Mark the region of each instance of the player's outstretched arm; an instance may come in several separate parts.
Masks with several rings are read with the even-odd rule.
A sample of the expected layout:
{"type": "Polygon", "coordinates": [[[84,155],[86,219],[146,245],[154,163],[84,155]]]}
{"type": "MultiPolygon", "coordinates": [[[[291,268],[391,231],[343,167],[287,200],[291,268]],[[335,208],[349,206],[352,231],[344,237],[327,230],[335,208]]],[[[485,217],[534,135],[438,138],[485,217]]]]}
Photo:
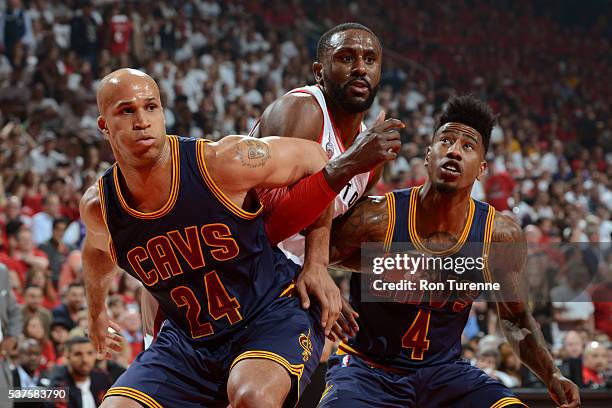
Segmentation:
{"type": "Polygon", "coordinates": [[[98,358],[111,358],[110,350],[121,351],[123,342],[119,334],[120,326],[109,320],[105,303],[107,294],[114,276],[119,269],[112,260],[108,249],[109,235],[103,219],[98,193],[98,187],[95,185],[87,189],[80,202],[80,215],[86,227],[86,235],[82,250],[82,259],[89,318],[88,332],[98,354],[98,358]]]}
{"type": "Polygon", "coordinates": [[[561,374],[548,350],[544,339],[529,309],[526,292],[523,284],[527,281],[523,275],[527,252],[526,242],[522,230],[510,217],[497,213],[495,217],[492,238],[492,246],[489,254],[488,265],[493,281],[499,283],[501,288],[497,295],[497,305],[501,326],[508,340],[524,364],[545,383],[553,399],[563,408],[572,408],[580,406],[580,398],[577,386],[561,374]]]}
{"type": "Polygon", "coordinates": [[[218,185],[225,191],[232,193],[246,192],[254,188],[262,188],[292,185],[304,177],[318,172],[324,168],[327,158],[321,146],[314,142],[306,140],[275,137],[269,137],[258,139],[246,136],[233,136],[225,136],[219,141],[208,145],[206,149],[206,163],[218,185]]]}
{"type": "MultiPolygon", "coordinates": [[[[333,214],[333,205],[329,205],[323,212],[315,211],[310,207],[322,199],[312,192],[317,188],[303,180],[293,188],[260,191],[260,198],[270,213],[267,223],[269,236],[272,242],[276,243],[279,232],[287,232],[287,220],[293,220],[302,224],[300,229],[291,228],[295,234],[305,229],[305,244],[304,265],[296,283],[297,294],[304,308],[310,307],[310,296],[319,302],[321,309],[321,323],[328,335],[335,340],[335,332],[331,331],[342,309],[342,294],[328,273],[329,255],[329,236],[333,214]],[[276,200],[269,200],[270,196],[280,198],[276,200]],[[296,194],[300,188],[303,190],[302,194],[296,194]]],[[[323,127],[323,114],[318,104],[310,94],[294,93],[282,97],[270,105],[264,113],[256,130],[258,136],[282,135],[291,138],[318,141],[323,127]]],[[[345,334],[351,337],[355,333],[351,331],[345,334]]],[[[337,192],[331,189],[334,199],[337,192]]],[[[284,235],[283,240],[292,235],[284,235]]]]}

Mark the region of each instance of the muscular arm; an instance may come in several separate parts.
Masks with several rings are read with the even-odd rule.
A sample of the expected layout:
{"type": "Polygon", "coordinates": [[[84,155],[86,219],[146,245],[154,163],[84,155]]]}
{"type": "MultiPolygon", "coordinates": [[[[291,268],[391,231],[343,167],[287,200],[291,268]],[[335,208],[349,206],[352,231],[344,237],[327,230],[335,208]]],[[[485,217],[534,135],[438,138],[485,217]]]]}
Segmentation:
{"type": "Polygon", "coordinates": [[[524,364],[544,382],[555,399],[562,399],[556,403],[563,403],[566,393],[570,402],[578,398],[577,389],[569,390],[571,382],[562,376],[546,346],[545,341],[529,309],[525,286],[524,268],[527,254],[527,247],[523,232],[517,224],[510,218],[501,214],[495,214],[491,248],[488,265],[492,280],[500,284],[501,290],[496,294],[498,312],[502,329],[508,340],[524,364]],[[571,398],[573,391],[576,395],[571,398]]]}
{"type": "Polygon", "coordinates": [[[112,260],[108,248],[109,236],[103,218],[98,193],[97,183],[86,191],[80,203],[80,211],[81,217],[86,227],[86,235],[82,251],[82,258],[84,278],[86,288],[88,309],[91,316],[97,315],[106,310],[105,301],[112,279],[119,269],[112,260]]]}
{"type": "MultiPolygon", "coordinates": [[[[305,94],[296,93],[286,95],[268,107],[262,116],[258,129],[257,136],[282,135],[286,137],[317,141],[323,127],[323,114],[312,96],[305,94]]],[[[305,259],[305,267],[316,266],[327,268],[329,261],[329,236],[333,214],[333,206],[328,206],[326,210],[311,224],[306,232],[305,259]]],[[[299,218],[303,203],[297,203],[293,208],[297,211],[294,217],[299,218]]],[[[326,172],[328,184],[330,175],[326,172]]]]}
{"type": "Polygon", "coordinates": [[[212,177],[220,188],[226,193],[233,195],[245,194],[253,188],[279,187],[293,184],[302,178],[320,171],[325,165],[327,158],[321,146],[314,142],[303,140],[296,140],[278,137],[268,137],[260,139],[243,136],[226,136],[219,141],[208,145],[205,150],[205,160],[212,177]]]}
{"type": "Polygon", "coordinates": [[[335,221],[332,227],[331,238],[330,259],[330,263],[334,264],[339,267],[357,272],[361,271],[361,243],[366,242],[372,242],[383,243],[387,232],[389,221],[389,216],[387,208],[387,197],[366,197],[358,202],[349,212],[335,221]]]}

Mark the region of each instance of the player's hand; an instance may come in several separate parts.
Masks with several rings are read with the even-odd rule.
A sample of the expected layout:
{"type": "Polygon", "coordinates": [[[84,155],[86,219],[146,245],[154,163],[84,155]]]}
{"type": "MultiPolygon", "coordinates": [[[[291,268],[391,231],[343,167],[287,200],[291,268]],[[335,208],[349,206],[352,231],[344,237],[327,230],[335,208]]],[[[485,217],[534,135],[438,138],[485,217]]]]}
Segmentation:
{"type": "Polygon", "coordinates": [[[354,175],[368,172],[382,162],[395,159],[401,146],[399,130],[406,126],[398,119],[385,119],[386,112],[381,111],[376,120],[373,126],[360,133],[352,144],[345,153],[345,159],[349,159],[348,164],[351,171],[354,175]]]}
{"type": "Polygon", "coordinates": [[[2,358],[10,355],[12,351],[13,351],[17,344],[17,339],[13,336],[6,336],[0,343],[0,358],[2,358]]]}
{"type": "Polygon", "coordinates": [[[547,385],[550,394],[557,405],[561,408],[573,408],[580,407],[581,404],[578,386],[571,381],[560,374],[555,374],[547,385]]]}
{"type": "Polygon", "coordinates": [[[359,328],[356,320],[359,316],[357,312],[355,312],[348,301],[342,296],[342,312],[333,328],[331,333],[326,337],[335,342],[341,338],[346,343],[349,338],[355,336],[359,328]]]}
{"type": "Polygon", "coordinates": [[[112,356],[111,351],[121,352],[123,348],[123,338],[120,334],[121,328],[118,324],[110,320],[109,319],[105,309],[97,315],[89,315],[88,334],[96,350],[98,359],[108,359],[112,356]]]}
{"type": "Polygon", "coordinates": [[[310,307],[310,295],[314,296],[321,308],[321,324],[324,329],[326,337],[329,335],[341,312],[342,308],[342,297],[339,289],[329,274],[326,265],[320,264],[310,264],[306,263],[298,277],[296,283],[297,294],[303,308],[306,309],[310,307]]]}

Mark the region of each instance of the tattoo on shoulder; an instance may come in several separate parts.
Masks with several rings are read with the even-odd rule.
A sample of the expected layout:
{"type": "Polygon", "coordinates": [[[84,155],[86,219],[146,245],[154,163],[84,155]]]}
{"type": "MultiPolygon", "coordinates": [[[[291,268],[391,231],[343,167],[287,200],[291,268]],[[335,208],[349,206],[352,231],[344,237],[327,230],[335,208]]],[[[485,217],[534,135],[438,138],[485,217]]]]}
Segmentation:
{"type": "Polygon", "coordinates": [[[271,157],[268,145],[262,141],[256,140],[241,140],[236,146],[236,152],[243,166],[253,168],[263,167],[270,158],[271,157]]]}
{"type": "Polygon", "coordinates": [[[495,242],[520,243],[524,242],[525,238],[522,230],[516,222],[506,215],[497,213],[495,217],[492,235],[492,241],[495,242]]]}

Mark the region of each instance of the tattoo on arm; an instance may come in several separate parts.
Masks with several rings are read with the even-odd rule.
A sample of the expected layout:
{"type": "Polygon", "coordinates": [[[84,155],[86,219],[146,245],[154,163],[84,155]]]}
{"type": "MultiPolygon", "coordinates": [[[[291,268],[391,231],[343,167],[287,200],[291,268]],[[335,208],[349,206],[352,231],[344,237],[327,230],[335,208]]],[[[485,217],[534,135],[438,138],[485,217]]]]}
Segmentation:
{"type": "Polygon", "coordinates": [[[236,152],[243,166],[253,168],[263,167],[271,157],[269,147],[267,144],[259,140],[241,140],[236,146],[236,152]]]}
{"type": "Polygon", "coordinates": [[[546,343],[538,326],[531,313],[528,303],[528,297],[525,285],[526,280],[524,269],[527,253],[526,242],[522,231],[518,225],[508,217],[498,214],[495,218],[492,238],[493,244],[490,262],[492,276],[495,281],[500,282],[502,295],[498,300],[498,310],[501,326],[509,342],[517,353],[524,364],[528,367],[542,380],[547,383],[558,371],[547,348],[546,343]]]}
{"type": "Polygon", "coordinates": [[[332,227],[332,231],[330,241],[331,246],[330,257],[330,263],[337,262],[344,263],[348,258],[359,257],[362,242],[383,242],[389,220],[389,217],[386,206],[386,200],[378,198],[367,198],[356,204],[351,211],[336,221],[332,227]]]}

